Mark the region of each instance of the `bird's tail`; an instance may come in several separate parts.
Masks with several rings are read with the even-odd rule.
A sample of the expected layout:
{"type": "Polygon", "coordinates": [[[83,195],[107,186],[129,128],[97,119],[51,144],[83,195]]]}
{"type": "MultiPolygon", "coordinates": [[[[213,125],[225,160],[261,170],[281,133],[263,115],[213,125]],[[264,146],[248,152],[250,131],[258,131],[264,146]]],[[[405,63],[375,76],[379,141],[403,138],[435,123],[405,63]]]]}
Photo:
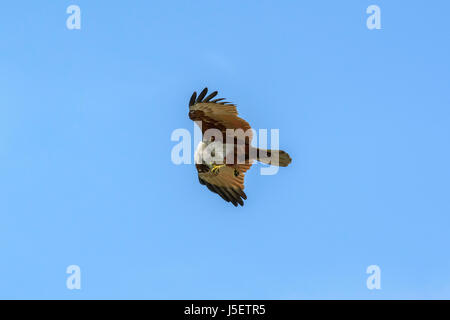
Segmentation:
{"type": "Polygon", "coordinates": [[[284,151],[280,150],[274,150],[258,149],[257,152],[257,160],[263,163],[271,165],[283,167],[287,167],[291,162],[292,160],[288,153],[284,151]]]}

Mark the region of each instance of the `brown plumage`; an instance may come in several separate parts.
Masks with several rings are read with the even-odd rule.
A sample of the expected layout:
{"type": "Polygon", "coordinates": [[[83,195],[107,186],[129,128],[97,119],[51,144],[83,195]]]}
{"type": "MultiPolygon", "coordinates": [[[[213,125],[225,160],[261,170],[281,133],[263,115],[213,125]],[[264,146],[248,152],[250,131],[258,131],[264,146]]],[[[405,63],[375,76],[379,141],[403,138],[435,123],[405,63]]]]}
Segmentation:
{"type": "MultiPolygon", "coordinates": [[[[223,143],[232,141],[234,149],[234,158],[231,164],[228,163],[226,154],[223,161],[226,165],[220,167],[220,170],[212,170],[213,164],[203,163],[196,163],[198,174],[199,182],[204,185],[211,191],[222,197],[225,201],[233,203],[234,206],[243,205],[247,197],[244,191],[244,180],[245,172],[250,169],[254,160],[258,160],[270,164],[282,166],[287,166],[291,161],[289,155],[282,151],[278,151],[280,156],[277,164],[269,158],[274,151],[257,149],[251,146],[253,136],[250,125],[243,119],[238,116],[236,106],[223,98],[210,100],[218,95],[217,90],[207,96],[208,90],[206,87],[197,97],[196,91],[192,95],[189,104],[189,118],[198,124],[205,139],[205,132],[209,129],[216,129],[220,131],[223,143]],[[242,130],[246,133],[244,139],[240,139],[235,134],[227,136],[227,129],[242,130]],[[238,148],[244,153],[244,163],[239,163],[237,160],[238,148]],[[255,157],[252,158],[252,151],[254,151],[255,157]],[[260,152],[265,151],[265,156],[260,156],[264,153],[260,152]]],[[[205,147],[210,141],[204,140],[199,147],[205,147]]],[[[200,151],[196,150],[196,155],[200,151]]]]}

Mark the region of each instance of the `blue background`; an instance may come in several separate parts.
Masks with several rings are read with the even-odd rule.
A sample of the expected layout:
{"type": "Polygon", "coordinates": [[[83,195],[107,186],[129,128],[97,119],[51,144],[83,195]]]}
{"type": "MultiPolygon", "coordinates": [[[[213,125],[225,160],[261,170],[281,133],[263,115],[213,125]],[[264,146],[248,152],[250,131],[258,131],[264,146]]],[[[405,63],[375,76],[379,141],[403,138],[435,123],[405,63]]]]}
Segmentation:
{"type": "Polygon", "coordinates": [[[450,36],[448,20],[449,1],[215,1],[41,1],[3,1],[0,13],[0,298],[81,299],[107,298],[192,299],[283,299],[340,298],[375,299],[450,298],[450,197],[450,124],[450,36]],[[260,176],[258,164],[246,175],[247,202],[243,208],[235,208],[199,184],[193,164],[176,166],[171,161],[171,132],[178,128],[194,129],[186,108],[190,95],[206,86],[235,102],[241,115],[255,128],[280,128],[280,147],[289,152],[294,162],[274,176],[260,176]],[[66,267],[73,264],[81,266],[82,290],[66,289],[66,267]],[[66,29],[66,8],[73,3],[81,7],[81,30],[66,29]],[[368,30],[366,8],[373,3],[381,7],[382,30],[368,30]],[[366,289],[366,268],[373,264],[381,267],[381,290],[366,289]]]}

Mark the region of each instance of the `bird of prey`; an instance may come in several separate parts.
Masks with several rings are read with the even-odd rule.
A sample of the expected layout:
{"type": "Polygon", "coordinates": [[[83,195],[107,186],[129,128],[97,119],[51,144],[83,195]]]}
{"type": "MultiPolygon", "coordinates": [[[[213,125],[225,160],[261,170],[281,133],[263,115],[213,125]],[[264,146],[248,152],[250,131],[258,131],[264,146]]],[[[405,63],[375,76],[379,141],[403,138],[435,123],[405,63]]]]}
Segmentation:
{"type": "MultiPolygon", "coordinates": [[[[236,107],[233,103],[225,102],[223,98],[211,100],[219,94],[216,90],[207,96],[208,90],[206,87],[197,97],[196,91],[192,94],[189,104],[189,118],[195,122],[202,130],[202,139],[197,148],[194,156],[200,184],[204,185],[211,191],[222,197],[225,201],[230,202],[235,206],[243,205],[247,197],[244,191],[244,173],[249,170],[255,160],[268,164],[285,167],[291,163],[291,158],[286,152],[279,150],[268,150],[251,147],[252,133],[250,125],[243,119],[239,117],[236,107]],[[223,143],[222,151],[213,161],[205,159],[204,155],[210,144],[215,142],[217,137],[207,137],[207,130],[218,133],[223,143]],[[243,137],[242,132],[246,133],[243,137]],[[216,158],[220,157],[219,162],[216,158]]],[[[215,156],[214,151],[211,156],[215,156]]]]}

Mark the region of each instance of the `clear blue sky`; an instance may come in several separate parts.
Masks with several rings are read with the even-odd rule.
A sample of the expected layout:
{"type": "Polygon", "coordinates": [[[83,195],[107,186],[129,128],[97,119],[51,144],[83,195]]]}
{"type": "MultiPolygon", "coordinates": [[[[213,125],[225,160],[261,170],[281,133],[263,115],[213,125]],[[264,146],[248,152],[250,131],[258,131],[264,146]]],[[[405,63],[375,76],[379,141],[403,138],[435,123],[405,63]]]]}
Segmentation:
{"type": "Polygon", "coordinates": [[[20,1],[3,2],[0,14],[0,298],[82,299],[105,298],[202,299],[393,298],[450,298],[450,147],[450,34],[448,1],[227,1],[20,1]],[[194,165],[175,166],[170,160],[172,130],[179,128],[194,130],[186,109],[190,95],[206,86],[237,103],[240,114],[255,128],[280,128],[280,146],[291,154],[294,163],[273,176],[260,176],[257,164],[246,176],[247,201],[243,208],[235,208],[199,185],[194,165]],[[73,264],[81,266],[82,290],[66,289],[66,267],[73,264]],[[66,29],[66,7],[79,4],[82,12],[81,30],[66,29]],[[366,289],[366,267],[374,264],[381,267],[381,291],[366,289]],[[381,7],[382,30],[368,30],[366,8],[373,3],[381,7]]]}

